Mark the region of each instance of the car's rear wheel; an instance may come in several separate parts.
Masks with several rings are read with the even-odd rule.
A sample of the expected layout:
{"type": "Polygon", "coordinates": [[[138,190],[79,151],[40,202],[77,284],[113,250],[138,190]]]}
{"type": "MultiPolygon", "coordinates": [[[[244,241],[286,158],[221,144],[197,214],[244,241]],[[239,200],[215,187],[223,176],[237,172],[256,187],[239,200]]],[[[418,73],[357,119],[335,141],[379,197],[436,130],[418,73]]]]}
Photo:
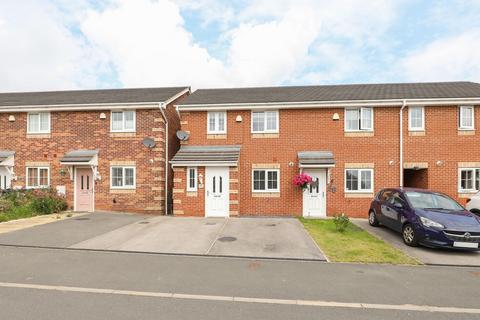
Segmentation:
{"type": "Polygon", "coordinates": [[[369,217],[368,220],[370,225],[375,227],[379,226],[379,222],[374,211],[372,209],[369,213],[369,217]]]}
{"type": "Polygon", "coordinates": [[[402,234],[403,240],[406,245],[411,246],[413,247],[418,246],[418,238],[416,233],[415,230],[411,224],[405,224],[403,227],[402,234]]]}

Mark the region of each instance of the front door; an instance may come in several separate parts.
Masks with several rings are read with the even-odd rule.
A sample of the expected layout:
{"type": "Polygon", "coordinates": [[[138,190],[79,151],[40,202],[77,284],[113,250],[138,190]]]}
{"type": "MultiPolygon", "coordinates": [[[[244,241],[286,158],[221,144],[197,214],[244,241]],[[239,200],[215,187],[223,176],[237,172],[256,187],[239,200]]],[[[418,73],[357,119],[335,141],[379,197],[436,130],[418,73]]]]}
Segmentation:
{"type": "Polygon", "coordinates": [[[311,169],[302,171],[312,177],[312,182],[303,192],[303,217],[326,217],[326,169],[311,169]]]}
{"type": "Polygon", "coordinates": [[[0,190],[4,190],[12,188],[11,187],[11,175],[9,171],[4,167],[0,167],[0,190]]]}
{"type": "Polygon", "coordinates": [[[75,181],[76,185],[75,192],[75,202],[76,200],[75,209],[77,211],[93,211],[94,195],[94,188],[93,173],[91,168],[76,168],[76,177],[75,181]]]}
{"type": "Polygon", "coordinates": [[[229,167],[206,167],[205,178],[205,215],[208,217],[229,217],[229,167]]]}

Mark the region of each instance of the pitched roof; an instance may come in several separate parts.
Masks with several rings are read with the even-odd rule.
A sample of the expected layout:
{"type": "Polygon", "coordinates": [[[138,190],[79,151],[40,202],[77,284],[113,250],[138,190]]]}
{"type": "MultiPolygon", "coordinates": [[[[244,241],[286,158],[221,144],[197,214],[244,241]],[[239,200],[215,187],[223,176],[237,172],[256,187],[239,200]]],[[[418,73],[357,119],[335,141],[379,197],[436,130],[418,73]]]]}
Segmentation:
{"type": "Polygon", "coordinates": [[[237,145],[214,145],[194,146],[182,145],[170,162],[174,165],[194,165],[199,163],[212,165],[220,163],[228,163],[233,165],[237,165],[239,159],[241,146],[237,145]]]}
{"type": "Polygon", "coordinates": [[[299,163],[300,167],[305,166],[320,166],[335,165],[334,154],[330,151],[299,151],[298,154],[299,163]]]}
{"type": "Polygon", "coordinates": [[[98,150],[75,150],[65,153],[64,157],[59,161],[63,163],[79,162],[83,162],[87,163],[87,162],[91,161],[94,156],[98,155],[98,150]]]}
{"type": "Polygon", "coordinates": [[[166,87],[164,88],[142,88],[120,89],[85,90],[63,91],[27,92],[0,93],[0,108],[19,106],[38,106],[61,105],[90,104],[103,104],[152,102],[153,103],[165,102],[190,87],[166,87]]]}
{"type": "Polygon", "coordinates": [[[411,99],[465,98],[480,98],[480,84],[471,82],[437,82],[433,83],[408,83],[374,84],[332,85],[313,86],[269,87],[213,89],[200,89],[178,103],[179,106],[225,104],[246,104],[312,102],[337,101],[366,100],[411,99]]]}
{"type": "Polygon", "coordinates": [[[1,150],[0,151],[0,162],[1,162],[14,155],[15,155],[15,151],[1,150]]]}

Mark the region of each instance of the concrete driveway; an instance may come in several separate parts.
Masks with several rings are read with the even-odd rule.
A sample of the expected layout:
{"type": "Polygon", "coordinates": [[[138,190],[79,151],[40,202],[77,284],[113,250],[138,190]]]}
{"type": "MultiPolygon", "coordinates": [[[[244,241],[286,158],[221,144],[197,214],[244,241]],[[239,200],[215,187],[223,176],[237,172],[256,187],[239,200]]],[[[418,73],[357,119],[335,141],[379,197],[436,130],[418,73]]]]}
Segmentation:
{"type": "Polygon", "coordinates": [[[408,255],[426,264],[436,265],[469,266],[480,266],[480,252],[469,252],[440,249],[435,249],[423,247],[410,247],[404,244],[401,235],[383,226],[377,227],[373,227],[369,225],[368,220],[364,219],[352,219],[352,222],[372,234],[404,252],[408,255]]]}
{"type": "Polygon", "coordinates": [[[14,245],[48,247],[102,250],[149,252],[156,253],[267,258],[317,260],[325,260],[324,256],[300,222],[292,218],[185,218],[103,213],[94,213],[80,217],[61,221],[0,235],[0,245],[14,245]]]}

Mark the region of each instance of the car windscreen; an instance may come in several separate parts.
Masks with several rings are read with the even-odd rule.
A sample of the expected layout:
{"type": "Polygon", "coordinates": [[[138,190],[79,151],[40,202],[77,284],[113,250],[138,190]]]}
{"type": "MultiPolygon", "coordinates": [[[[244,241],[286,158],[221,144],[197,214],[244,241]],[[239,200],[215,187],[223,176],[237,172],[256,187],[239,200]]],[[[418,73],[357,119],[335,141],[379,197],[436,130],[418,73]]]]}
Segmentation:
{"type": "Polygon", "coordinates": [[[457,210],[465,210],[457,202],[450,198],[444,195],[433,193],[421,192],[409,191],[404,193],[413,207],[413,208],[420,209],[434,209],[457,210]]]}

